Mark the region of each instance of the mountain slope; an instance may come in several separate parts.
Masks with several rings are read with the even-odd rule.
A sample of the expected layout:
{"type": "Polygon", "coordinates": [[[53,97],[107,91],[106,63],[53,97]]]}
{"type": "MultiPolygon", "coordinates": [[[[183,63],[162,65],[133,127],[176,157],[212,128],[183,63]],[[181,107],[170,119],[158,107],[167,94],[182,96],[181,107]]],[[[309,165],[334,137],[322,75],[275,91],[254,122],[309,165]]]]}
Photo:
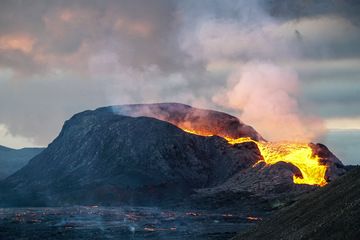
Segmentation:
{"type": "Polygon", "coordinates": [[[76,115],[66,122],[59,136],[40,154],[31,160],[28,165],[1,183],[9,189],[9,194],[3,193],[3,198],[6,202],[19,205],[36,204],[43,205],[84,204],[139,204],[144,205],[166,201],[170,199],[181,199],[191,193],[193,189],[214,186],[221,183],[240,170],[252,166],[259,158],[259,153],[256,146],[250,147],[246,145],[235,147],[231,146],[223,139],[219,137],[203,137],[187,133],[173,125],[153,118],[141,117],[136,118],[114,114],[111,108],[106,108],[93,111],[86,111],[76,115]]]}
{"type": "Polygon", "coordinates": [[[268,220],[261,223],[248,232],[237,237],[235,239],[247,240],[266,239],[303,240],[307,239],[320,240],[325,239],[330,240],[345,239],[358,239],[360,235],[360,168],[356,168],[327,186],[303,197],[303,198],[294,204],[287,208],[283,209],[274,215],[268,220]]]}
{"type": "Polygon", "coordinates": [[[5,178],[12,174],[27,164],[29,160],[38,154],[44,149],[42,148],[33,148],[13,149],[2,146],[0,146],[0,180],[5,178]]]}

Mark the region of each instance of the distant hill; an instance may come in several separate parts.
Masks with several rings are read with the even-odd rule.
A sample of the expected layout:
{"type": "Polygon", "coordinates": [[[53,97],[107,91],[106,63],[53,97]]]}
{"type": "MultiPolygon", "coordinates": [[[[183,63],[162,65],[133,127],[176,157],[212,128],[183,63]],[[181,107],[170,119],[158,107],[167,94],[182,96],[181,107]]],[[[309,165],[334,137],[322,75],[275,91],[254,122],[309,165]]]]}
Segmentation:
{"type": "Polygon", "coordinates": [[[4,151],[15,150],[1,145],[0,145],[0,151],[4,151]]]}
{"type": "Polygon", "coordinates": [[[360,239],[360,168],[357,167],[342,177],[331,183],[327,186],[309,194],[304,196],[303,198],[292,205],[279,211],[268,220],[261,223],[247,232],[233,239],[236,240],[260,240],[264,239],[305,240],[309,239],[316,240],[360,239]]]}
{"type": "Polygon", "coordinates": [[[42,148],[32,148],[14,149],[3,146],[0,145],[0,180],[5,178],[12,174],[27,164],[29,160],[38,154],[44,149],[42,148]]]}

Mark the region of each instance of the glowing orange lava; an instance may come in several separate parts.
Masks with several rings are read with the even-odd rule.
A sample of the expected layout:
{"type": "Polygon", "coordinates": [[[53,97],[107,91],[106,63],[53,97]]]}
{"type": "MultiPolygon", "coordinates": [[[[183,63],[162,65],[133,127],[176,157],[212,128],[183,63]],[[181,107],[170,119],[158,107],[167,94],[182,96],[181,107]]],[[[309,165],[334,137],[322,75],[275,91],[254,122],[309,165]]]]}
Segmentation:
{"type": "MultiPolygon", "coordinates": [[[[298,184],[302,184],[315,185],[323,186],[327,184],[325,177],[325,175],[327,168],[325,165],[321,165],[318,156],[313,154],[311,147],[307,143],[285,142],[269,142],[255,141],[248,137],[239,138],[235,139],[227,137],[222,137],[227,140],[229,144],[240,144],[246,142],[254,142],[258,147],[263,158],[264,159],[258,162],[264,161],[266,164],[271,165],[280,162],[280,161],[292,164],[298,168],[302,174],[302,178],[294,175],[293,178],[294,183],[298,184]]],[[[201,132],[187,129],[182,129],[189,133],[204,136],[213,136],[207,133],[203,135],[201,132]]]]}

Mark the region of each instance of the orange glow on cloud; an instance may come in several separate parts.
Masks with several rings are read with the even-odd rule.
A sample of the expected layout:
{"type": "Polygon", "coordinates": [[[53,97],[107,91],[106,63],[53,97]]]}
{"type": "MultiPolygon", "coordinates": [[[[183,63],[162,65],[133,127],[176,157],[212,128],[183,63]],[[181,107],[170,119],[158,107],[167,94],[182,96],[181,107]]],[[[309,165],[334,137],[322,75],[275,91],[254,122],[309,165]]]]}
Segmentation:
{"type": "Polygon", "coordinates": [[[62,10],[64,11],[60,12],[60,16],[59,16],[61,20],[65,22],[69,22],[73,17],[73,15],[74,15],[72,11],[68,10],[62,10]]]}
{"type": "Polygon", "coordinates": [[[142,37],[146,37],[150,35],[153,31],[153,26],[150,24],[146,22],[140,21],[130,21],[126,19],[122,18],[118,18],[114,25],[114,29],[118,31],[125,31],[131,34],[136,35],[142,37]]]}
{"type": "Polygon", "coordinates": [[[29,53],[32,51],[35,40],[31,37],[27,35],[19,34],[15,35],[9,35],[1,36],[0,39],[0,49],[3,50],[18,50],[23,52],[24,53],[29,53]]]}

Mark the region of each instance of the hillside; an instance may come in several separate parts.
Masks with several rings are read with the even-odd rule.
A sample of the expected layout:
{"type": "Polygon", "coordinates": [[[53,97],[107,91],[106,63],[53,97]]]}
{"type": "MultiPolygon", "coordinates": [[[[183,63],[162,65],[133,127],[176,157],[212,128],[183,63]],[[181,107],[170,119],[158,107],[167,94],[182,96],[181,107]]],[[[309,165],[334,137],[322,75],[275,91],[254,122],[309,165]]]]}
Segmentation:
{"type": "Polygon", "coordinates": [[[38,154],[44,149],[42,148],[29,148],[15,149],[9,148],[2,146],[0,146],[0,180],[4,179],[14,173],[21,168],[27,164],[29,160],[38,154]]]}
{"type": "Polygon", "coordinates": [[[237,240],[258,240],[262,239],[307,240],[307,239],[318,240],[359,239],[360,233],[360,168],[356,168],[327,186],[316,191],[304,196],[303,198],[292,205],[279,211],[268,220],[261,223],[249,231],[233,239],[237,240]]]}

